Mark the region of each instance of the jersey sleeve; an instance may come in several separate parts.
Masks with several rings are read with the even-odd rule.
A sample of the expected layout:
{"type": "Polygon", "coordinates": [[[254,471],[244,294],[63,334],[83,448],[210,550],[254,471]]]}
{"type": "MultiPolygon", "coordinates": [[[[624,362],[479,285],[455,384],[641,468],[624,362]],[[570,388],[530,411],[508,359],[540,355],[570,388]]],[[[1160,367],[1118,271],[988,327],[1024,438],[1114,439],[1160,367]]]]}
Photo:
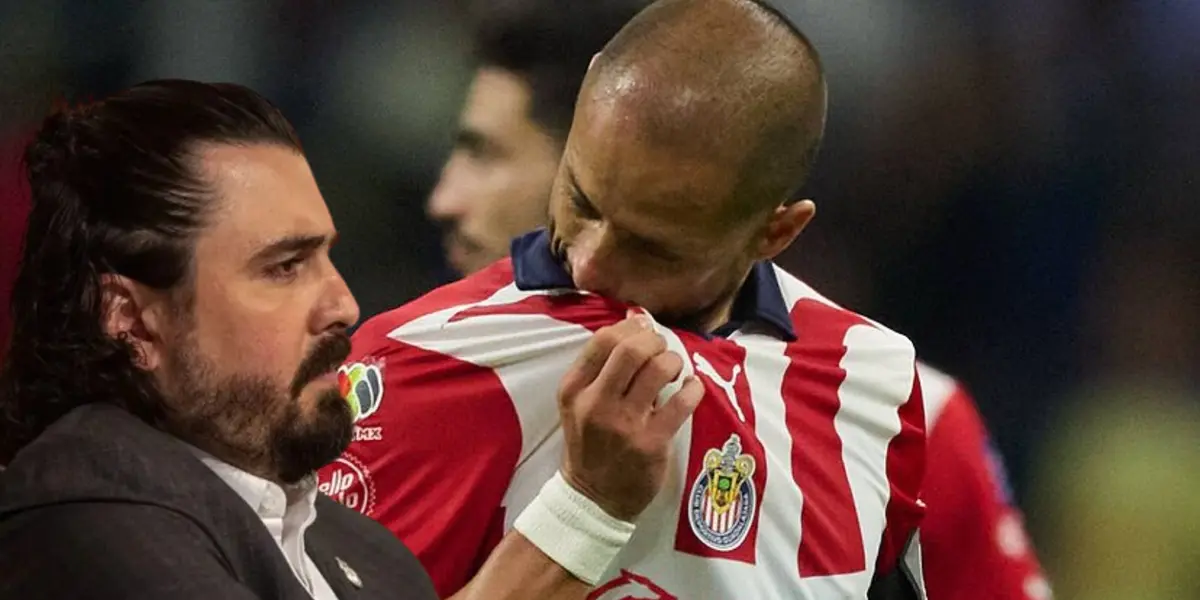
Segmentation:
{"type": "Polygon", "coordinates": [[[403,342],[387,339],[385,333],[369,324],[355,334],[353,353],[341,376],[343,391],[357,416],[353,443],[339,459],[320,472],[320,488],[333,498],[377,520],[399,537],[424,565],[442,598],[451,595],[465,584],[502,531],[501,501],[521,451],[521,429],[508,393],[491,370],[403,342]]]}
{"type": "Polygon", "coordinates": [[[1022,517],[1013,504],[1000,458],[990,444],[986,430],[972,400],[961,387],[955,386],[931,426],[925,489],[927,512],[922,528],[923,566],[929,597],[941,600],[987,599],[992,600],[1039,600],[1044,597],[1037,591],[1045,588],[1040,567],[1025,532],[1022,517]]]}
{"type": "Polygon", "coordinates": [[[345,454],[321,472],[322,491],[384,524],[421,560],[442,598],[455,593],[469,581],[502,537],[512,517],[504,508],[514,474],[528,453],[547,438],[558,424],[557,393],[559,382],[594,329],[614,321],[621,312],[601,301],[518,292],[509,287],[477,301],[447,307],[433,306],[428,298],[369,321],[355,333],[352,356],[341,372],[342,391],[356,416],[354,439],[345,454]]]}

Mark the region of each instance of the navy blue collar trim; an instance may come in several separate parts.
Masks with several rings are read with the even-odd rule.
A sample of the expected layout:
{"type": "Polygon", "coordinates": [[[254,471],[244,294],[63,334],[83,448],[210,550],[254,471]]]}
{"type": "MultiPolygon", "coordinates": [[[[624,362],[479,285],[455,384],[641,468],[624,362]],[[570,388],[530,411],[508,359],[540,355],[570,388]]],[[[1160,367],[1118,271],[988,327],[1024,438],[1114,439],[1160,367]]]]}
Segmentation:
{"type": "MultiPolygon", "coordinates": [[[[717,335],[727,335],[748,322],[755,321],[769,325],[786,341],[795,341],[796,335],[777,276],[771,263],[764,261],[755,264],[747,280],[739,292],[731,312],[731,322],[713,332],[717,335]]],[[[546,229],[539,229],[512,240],[511,251],[515,285],[525,291],[574,288],[573,280],[550,250],[550,240],[546,229]]]]}

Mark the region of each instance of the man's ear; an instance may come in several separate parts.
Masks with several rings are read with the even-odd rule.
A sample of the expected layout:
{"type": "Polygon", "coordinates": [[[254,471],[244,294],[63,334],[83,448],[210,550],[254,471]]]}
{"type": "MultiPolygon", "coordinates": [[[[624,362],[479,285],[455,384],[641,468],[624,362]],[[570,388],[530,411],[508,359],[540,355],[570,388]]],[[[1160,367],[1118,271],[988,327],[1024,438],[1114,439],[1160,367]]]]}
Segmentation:
{"type": "Polygon", "coordinates": [[[104,274],[101,278],[101,292],[103,301],[102,328],[108,336],[126,341],[133,347],[138,367],[145,370],[154,370],[161,365],[163,358],[162,344],[165,322],[165,295],[122,275],[104,274]]]}
{"type": "Polygon", "coordinates": [[[764,235],[760,236],[757,249],[757,260],[769,260],[774,258],[784,251],[799,235],[815,215],[816,205],[812,200],[806,199],[777,206],[767,221],[764,235]]]}

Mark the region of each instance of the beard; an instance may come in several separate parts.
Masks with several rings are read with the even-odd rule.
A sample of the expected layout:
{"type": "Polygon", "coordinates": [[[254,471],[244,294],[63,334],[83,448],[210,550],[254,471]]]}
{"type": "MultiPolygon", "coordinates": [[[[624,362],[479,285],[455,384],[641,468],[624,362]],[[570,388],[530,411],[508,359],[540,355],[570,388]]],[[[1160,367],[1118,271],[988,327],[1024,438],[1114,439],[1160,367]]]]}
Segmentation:
{"type": "Polygon", "coordinates": [[[350,353],[350,338],[345,332],[337,332],[322,338],[301,364],[289,386],[284,387],[265,375],[243,374],[219,376],[214,362],[201,354],[193,337],[186,336],[166,360],[174,390],[168,396],[165,424],[168,431],[187,442],[236,467],[284,484],[293,484],[336,459],[350,444],[353,432],[353,414],[336,387],[321,392],[307,411],[300,397],[305,387],[315,379],[338,368],[350,353]]]}

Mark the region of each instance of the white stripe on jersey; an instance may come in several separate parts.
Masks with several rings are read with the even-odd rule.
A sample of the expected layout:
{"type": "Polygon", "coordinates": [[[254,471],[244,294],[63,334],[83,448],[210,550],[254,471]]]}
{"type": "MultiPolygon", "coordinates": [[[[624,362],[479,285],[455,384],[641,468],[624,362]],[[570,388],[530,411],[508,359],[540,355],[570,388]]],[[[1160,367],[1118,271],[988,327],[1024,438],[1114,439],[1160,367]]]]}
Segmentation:
{"type": "Polygon", "coordinates": [[[484,367],[502,367],[509,364],[524,362],[526,358],[558,352],[561,348],[584,344],[592,334],[585,327],[557,320],[541,314],[506,314],[473,316],[471,327],[454,327],[450,320],[465,309],[511,304],[536,296],[553,295],[545,291],[524,292],[510,284],[481,302],[461,305],[435,312],[410,321],[389,333],[389,338],[443,354],[484,367]],[[496,323],[496,328],[487,327],[487,323],[496,323]]]}
{"type": "MultiPolygon", "coordinates": [[[[774,579],[764,578],[757,584],[756,597],[767,598],[785,598],[796,590],[805,589],[797,565],[797,554],[801,541],[801,514],[804,500],[801,491],[791,479],[792,434],[788,431],[782,392],[784,377],[790,363],[785,354],[786,344],[773,338],[754,339],[754,345],[761,349],[764,360],[753,369],[747,369],[746,374],[756,418],[756,434],[763,445],[767,458],[767,475],[759,518],[761,523],[771,523],[770,527],[760,527],[758,531],[757,559],[763,569],[774,574],[774,579]]],[[[744,346],[740,335],[736,334],[730,338],[744,346]]]]}
{"type": "Polygon", "coordinates": [[[911,345],[903,346],[896,342],[904,339],[872,326],[860,325],[847,330],[845,344],[848,349],[840,364],[847,374],[839,390],[841,406],[835,420],[836,429],[843,442],[843,458],[860,521],[868,565],[874,565],[878,557],[879,541],[882,537],[885,511],[891,490],[886,483],[881,487],[873,473],[886,473],[888,447],[892,438],[900,432],[901,426],[898,410],[913,388],[914,370],[912,366],[914,357],[911,345]],[[879,397],[903,398],[893,406],[880,406],[879,397]],[[905,362],[889,360],[896,355],[909,357],[905,362]],[[889,359],[881,360],[882,351],[889,359]]]}

